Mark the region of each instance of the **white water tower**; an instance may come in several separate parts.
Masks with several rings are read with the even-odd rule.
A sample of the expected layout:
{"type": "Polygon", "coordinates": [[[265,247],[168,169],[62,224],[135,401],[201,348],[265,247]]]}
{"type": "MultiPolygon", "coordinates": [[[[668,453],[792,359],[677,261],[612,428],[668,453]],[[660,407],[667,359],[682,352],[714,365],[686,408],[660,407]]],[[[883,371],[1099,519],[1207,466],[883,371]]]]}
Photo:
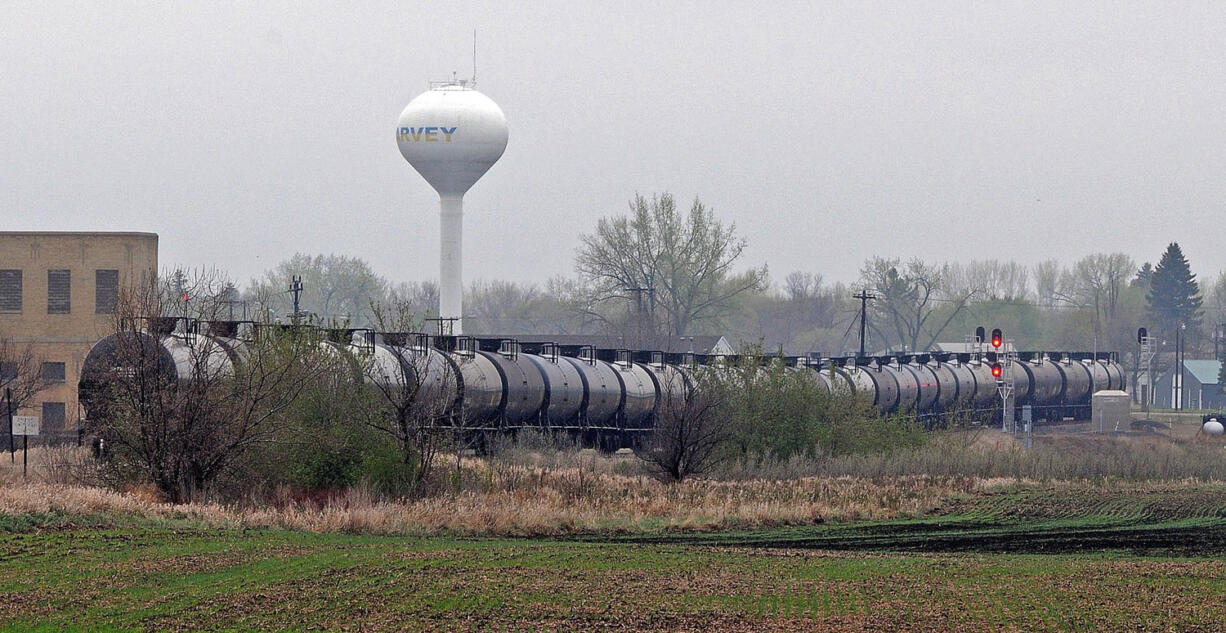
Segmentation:
{"type": "Polygon", "coordinates": [[[452,334],[462,334],[462,201],[464,195],[502,155],[507,144],[508,130],[505,115],[493,101],[473,88],[470,81],[432,83],[430,89],[412,100],[401,114],[397,128],[397,141],[402,155],[439,194],[441,217],[440,284],[440,318],[453,323],[452,334]]]}

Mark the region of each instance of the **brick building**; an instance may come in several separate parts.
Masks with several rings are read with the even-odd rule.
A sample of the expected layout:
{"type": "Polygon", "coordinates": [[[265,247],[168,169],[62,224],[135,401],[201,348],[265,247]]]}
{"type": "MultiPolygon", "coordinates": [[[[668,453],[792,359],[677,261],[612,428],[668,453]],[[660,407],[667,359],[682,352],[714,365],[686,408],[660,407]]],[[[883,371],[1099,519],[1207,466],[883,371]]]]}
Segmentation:
{"type": "MultiPolygon", "coordinates": [[[[13,348],[31,347],[50,386],[41,392],[19,413],[41,417],[44,436],[74,433],[79,419],[77,388],[81,364],[93,343],[114,330],[114,315],[121,287],[148,283],[157,272],[158,235],[151,233],[117,232],[0,232],[0,338],[7,339],[13,348]]],[[[0,367],[0,377],[4,376],[6,368],[0,367]]]]}

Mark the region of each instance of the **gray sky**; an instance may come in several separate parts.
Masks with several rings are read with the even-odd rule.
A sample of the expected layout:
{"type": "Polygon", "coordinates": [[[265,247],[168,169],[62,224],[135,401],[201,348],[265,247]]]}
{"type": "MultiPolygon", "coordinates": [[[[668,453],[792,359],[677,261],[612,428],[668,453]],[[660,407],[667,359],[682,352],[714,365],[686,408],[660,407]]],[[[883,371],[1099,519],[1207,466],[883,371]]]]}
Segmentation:
{"type": "Polygon", "coordinates": [[[850,281],[871,253],[952,261],[996,257],[1031,262],[1053,257],[1069,261],[1093,251],[1124,250],[1140,261],[1156,261],[1168,241],[1178,241],[1201,277],[1226,269],[1223,229],[1226,198],[1226,3],[1019,2],[1015,3],[654,3],[401,2],[384,4],[236,4],[0,4],[0,112],[0,216],[5,230],[140,230],[160,233],[162,265],[216,265],[244,282],[297,251],[361,256],[393,281],[435,278],[438,273],[438,198],[399,155],[393,130],[401,109],[432,80],[471,74],[471,29],[479,32],[478,87],[503,107],[511,137],[504,158],[466,196],[465,277],[540,281],[571,269],[577,234],[591,231],[598,217],[623,212],[634,193],[667,190],[687,201],[698,195],[749,240],[746,264],[767,262],[775,280],[798,268],[850,281]]]}

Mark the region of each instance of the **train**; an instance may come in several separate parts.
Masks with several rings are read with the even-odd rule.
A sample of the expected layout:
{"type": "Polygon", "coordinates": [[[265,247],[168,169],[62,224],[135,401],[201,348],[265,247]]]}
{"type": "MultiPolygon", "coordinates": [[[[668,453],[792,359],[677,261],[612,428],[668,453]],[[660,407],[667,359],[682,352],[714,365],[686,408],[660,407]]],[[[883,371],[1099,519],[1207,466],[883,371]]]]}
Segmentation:
{"type": "MultiPolygon", "coordinates": [[[[1092,393],[1126,387],[1124,371],[1113,352],[1018,352],[1008,357],[985,351],[831,357],[817,355],[744,357],[521,342],[515,339],[384,332],[354,329],[322,329],[318,345],[368,382],[395,389],[411,384],[437,402],[440,424],[475,434],[514,433],[524,429],[567,432],[604,451],[636,447],[650,434],[664,399],[690,393],[700,372],[723,367],[775,363],[810,380],[817,390],[858,396],[882,414],[910,416],[931,428],[956,417],[985,424],[1000,419],[1003,409],[998,387],[1007,379],[1012,385],[1012,403],[1037,423],[1089,419],[1092,393]],[[991,371],[996,362],[1009,367],[998,380],[991,371]]],[[[124,370],[123,341],[138,336],[145,352],[172,381],[191,381],[202,366],[213,372],[230,372],[244,360],[246,346],[264,325],[230,321],[205,323],[181,319],[164,319],[135,333],[115,332],[94,344],[83,363],[79,387],[86,423],[104,416],[107,402],[103,385],[114,372],[124,370]]]]}

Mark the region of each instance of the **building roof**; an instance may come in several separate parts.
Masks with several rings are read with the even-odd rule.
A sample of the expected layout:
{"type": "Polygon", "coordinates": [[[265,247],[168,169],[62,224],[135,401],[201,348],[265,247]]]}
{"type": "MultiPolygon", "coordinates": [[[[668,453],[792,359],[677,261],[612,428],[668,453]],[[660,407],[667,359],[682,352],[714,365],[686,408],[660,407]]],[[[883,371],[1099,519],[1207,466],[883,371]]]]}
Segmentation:
{"type": "Polygon", "coordinates": [[[1221,362],[1216,360],[1193,359],[1184,361],[1184,366],[1187,372],[1191,373],[1194,378],[1203,385],[1218,384],[1218,378],[1221,362]]]}
{"type": "MultiPolygon", "coordinates": [[[[564,334],[471,334],[479,338],[513,339],[523,343],[555,343],[559,345],[591,345],[598,348],[613,349],[622,349],[627,347],[620,337],[601,335],[564,334]]],[[[677,337],[663,338],[654,345],[646,347],[657,351],[673,353],[692,352],[703,354],[712,354],[729,355],[736,352],[723,336],[709,335],[696,335],[691,342],[690,337],[677,337]]]]}
{"type": "Polygon", "coordinates": [[[132,237],[157,238],[159,234],[151,232],[116,231],[0,231],[0,237],[70,237],[87,238],[110,237],[132,237]]]}
{"type": "MultiPolygon", "coordinates": [[[[960,353],[967,353],[973,351],[975,344],[964,342],[937,342],[932,345],[931,351],[936,351],[960,353]]],[[[981,349],[987,345],[980,345],[981,349]]]]}

